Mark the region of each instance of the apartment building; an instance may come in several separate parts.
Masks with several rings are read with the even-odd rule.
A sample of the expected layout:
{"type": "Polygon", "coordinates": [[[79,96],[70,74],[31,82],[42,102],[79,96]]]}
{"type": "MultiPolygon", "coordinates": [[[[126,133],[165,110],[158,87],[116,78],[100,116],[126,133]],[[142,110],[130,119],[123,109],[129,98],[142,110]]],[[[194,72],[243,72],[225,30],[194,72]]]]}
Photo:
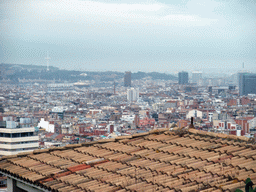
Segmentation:
{"type": "Polygon", "coordinates": [[[27,127],[25,127],[18,122],[12,121],[5,121],[7,122],[2,121],[1,123],[0,130],[0,156],[11,155],[15,155],[21,152],[30,152],[36,149],[38,149],[39,145],[38,140],[39,142],[39,137],[36,132],[35,127],[31,127],[27,126],[30,124],[26,124],[27,127]]]}

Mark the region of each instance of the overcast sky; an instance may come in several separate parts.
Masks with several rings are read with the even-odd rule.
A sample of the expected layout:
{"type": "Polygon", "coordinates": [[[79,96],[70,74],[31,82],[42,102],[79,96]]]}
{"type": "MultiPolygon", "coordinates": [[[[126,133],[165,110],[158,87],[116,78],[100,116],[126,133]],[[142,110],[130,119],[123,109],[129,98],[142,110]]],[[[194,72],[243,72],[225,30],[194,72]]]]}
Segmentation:
{"type": "Polygon", "coordinates": [[[244,61],[246,68],[256,68],[256,0],[154,0],[103,0],[99,1],[71,0],[0,0],[0,62],[7,63],[46,65],[45,58],[48,50],[51,58],[50,65],[66,69],[77,69],[95,71],[113,70],[122,72],[128,70],[149,72],[153,71],[170,73],[181,70],[198,70],[214,68],[221,68],[227,71],[231,68],[240,69],[244,61]]]}

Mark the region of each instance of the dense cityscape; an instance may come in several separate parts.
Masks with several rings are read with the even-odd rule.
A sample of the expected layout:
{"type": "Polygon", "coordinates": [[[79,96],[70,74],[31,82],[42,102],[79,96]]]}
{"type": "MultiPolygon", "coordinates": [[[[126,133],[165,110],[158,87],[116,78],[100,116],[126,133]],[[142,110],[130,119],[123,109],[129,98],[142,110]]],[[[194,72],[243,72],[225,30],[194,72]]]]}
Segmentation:
{"type": "Polygon", "coordinates": [[[250,0],[120,0],[1,0],[0,6],[0,192],[173,192],[256,192],[256,56],[256,0],[250,0]]]}
{"type": "MultiPolygon", "coordinates": [[[[255,142],[256,130],[256,75],[243,71],[228,77],[206,77],[201,71],[194,71],[190,72],[182,71],[176,75],[142,73],[132,74],[129,70],[124,73],[110,72],[105,73],[97,72],[62,71],[56,68],[37,66],[1,64],[1,69],[0,118],[0,139],[1,145],[0,156],[15,155],[21,152],[31,152],[37,149],[45,149],[65,146],[69,144],[75,144],[117,138],[121,136],[130,136],[135,134],[146,133],[154,130],[163,129],[172,130],[176,128],[184,128],[191,125],[191,118],[193,118],[193,127],[197,130],[202,130],[206,132],[221,133],[249,138],[251,142],[255,142]],[[74,77],[70,80],[68,75],[60,77],[62,72],[74,77]],[[58,79],[48,75],[54,74],[58,79]]],[[[2,186],[6,185],[6,180],[2,180],[2,186]]]]}

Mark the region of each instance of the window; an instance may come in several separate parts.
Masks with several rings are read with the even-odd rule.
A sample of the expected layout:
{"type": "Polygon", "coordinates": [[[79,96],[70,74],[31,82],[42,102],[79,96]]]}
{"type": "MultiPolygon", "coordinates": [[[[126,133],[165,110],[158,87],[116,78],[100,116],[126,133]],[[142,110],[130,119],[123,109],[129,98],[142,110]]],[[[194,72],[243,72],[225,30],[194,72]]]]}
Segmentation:
{"type": "Polygon", "coordinates": [[[12,138],[16,138],[21,136],[21,134],[19,133],[13,133],[12,136],[12,138]]]}

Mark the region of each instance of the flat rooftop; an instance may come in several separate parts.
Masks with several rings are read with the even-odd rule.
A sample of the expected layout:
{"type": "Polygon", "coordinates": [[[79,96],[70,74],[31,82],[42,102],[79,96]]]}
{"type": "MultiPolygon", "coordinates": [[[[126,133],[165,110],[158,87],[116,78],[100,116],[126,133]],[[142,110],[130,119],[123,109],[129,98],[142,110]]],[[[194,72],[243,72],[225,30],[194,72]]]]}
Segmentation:
{"type": "Polygon", "coordinates": [[[164,129],[154,130],[147,133],[142,133],[131,136],[124,136],[113,139],[99,141],[41,150],[35,150],[34,152],[2,157],[0,160],[0,172],[46,190],[63,192],[70,191],[76,192],[85,191],[160,191],[233,191],[238,188],[244,190],[245,186],[245,180],[249,177],[256,184],[256,146],[249,138],[200,131],[193,129],[180,129],[176,128],[171,131],[164,129]]]}

